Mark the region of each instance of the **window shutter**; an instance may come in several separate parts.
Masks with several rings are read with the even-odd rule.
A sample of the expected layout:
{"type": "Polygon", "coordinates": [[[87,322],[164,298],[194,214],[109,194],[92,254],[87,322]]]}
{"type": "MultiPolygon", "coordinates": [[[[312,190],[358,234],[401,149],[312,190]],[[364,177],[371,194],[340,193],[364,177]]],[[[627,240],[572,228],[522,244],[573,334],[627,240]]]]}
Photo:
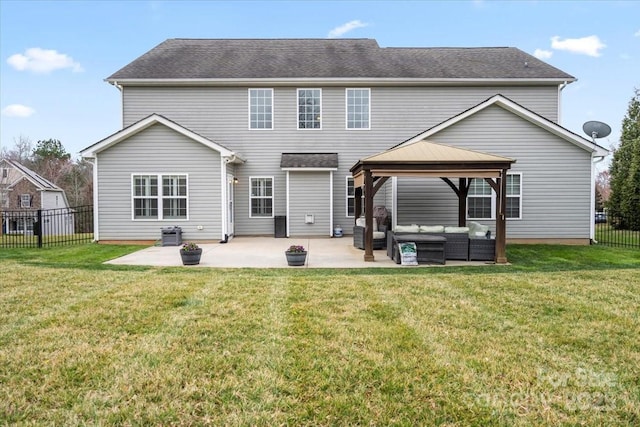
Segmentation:
{"type": "Polygon", "coordinates": [[[29,207],[32,207],[33,205],[33,196],[31,195],[29,195],[29,207]]]}

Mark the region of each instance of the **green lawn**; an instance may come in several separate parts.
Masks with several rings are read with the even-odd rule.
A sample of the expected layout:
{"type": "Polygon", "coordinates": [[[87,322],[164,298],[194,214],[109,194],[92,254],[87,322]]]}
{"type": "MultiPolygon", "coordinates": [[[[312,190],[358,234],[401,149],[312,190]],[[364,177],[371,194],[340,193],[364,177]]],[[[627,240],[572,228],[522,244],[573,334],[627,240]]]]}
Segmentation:
{"type": "Polygon", "coordinates": [[[65,248],[0,250],[0,425],[445,425],[450,426],[577,425],[636,426],[640,421],[640,251],[604,247],[508,246],[509,266],[410,269],[290,270],[151,268],[101,265],[102,261],[132,251],[132,247],[85,245],[65,248]]]}

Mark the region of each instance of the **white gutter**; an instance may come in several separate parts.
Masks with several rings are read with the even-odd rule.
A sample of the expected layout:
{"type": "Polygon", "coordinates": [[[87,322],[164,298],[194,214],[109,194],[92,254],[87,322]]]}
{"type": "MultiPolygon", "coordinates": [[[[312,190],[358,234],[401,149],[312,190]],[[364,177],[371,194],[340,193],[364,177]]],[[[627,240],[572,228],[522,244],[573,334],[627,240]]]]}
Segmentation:
{"type": "Polygon", "coordinates": [[[141,86],[160,86],[169,84],[179,86],[204,86],[208,85],[215,86],[255,86],[260,85],[289,86],[297,84],[313,84],[331,86],[355,85],[386,86],[390,85],[397,86],[440,86],[444,85],[451,86],[475,84],[476,85],[498,85],[502,86],[517,85],[544,85],[561,84],[574,81],[578,79],[571,80],[554,78],[540,78],[536,79],[522,78],[507,79],[503,78],[488,78],[484,79],[472,78],[377,78],[373,77],[353,78],[328,78],[322,77],[302,78],[178,78],[156,79],[137,79],[105,80],[119,87],[128,85],[141,86]]]}

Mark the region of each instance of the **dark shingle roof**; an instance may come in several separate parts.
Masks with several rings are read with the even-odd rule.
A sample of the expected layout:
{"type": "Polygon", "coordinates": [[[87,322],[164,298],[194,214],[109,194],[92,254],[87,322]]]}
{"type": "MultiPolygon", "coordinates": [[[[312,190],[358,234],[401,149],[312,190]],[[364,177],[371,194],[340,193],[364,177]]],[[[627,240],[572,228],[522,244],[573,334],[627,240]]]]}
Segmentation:
{"type": "Polygon", "coordinates": [[[338,153],[282,153],[280,168],[338,168],[338,153]]]}
{"type": "Polygon", "coordinates": [[[53,183],[20,163],[19,162],[7,159],[3,159],[7,164],[18,170],[21,174],[32,182],[36,186],[43,190],[47,190],[62,191],[62,189],[53,183]]]}
{"type": "Polygon", "coordinates": [[[574,80],[572,76],[516,48],[510,47],[468,48],[380,48],[374,39],[169,39],[159,45],[110,76],[107,80],[148,79],[242,79],[273,78],[404,78],[427,79],[549,79],[574,80]]]}

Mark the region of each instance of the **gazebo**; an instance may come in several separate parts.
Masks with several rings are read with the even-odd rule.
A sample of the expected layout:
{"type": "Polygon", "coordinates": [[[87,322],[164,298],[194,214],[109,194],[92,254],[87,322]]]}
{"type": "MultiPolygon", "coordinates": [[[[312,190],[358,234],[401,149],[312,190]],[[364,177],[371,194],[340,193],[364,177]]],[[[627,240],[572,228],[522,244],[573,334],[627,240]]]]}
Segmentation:
{"type": "Polygon", "coordinates": [[[431,177],[440,178],[449,185],[458,197],[458,226],[466,226],[466,202],[470,184],[473,178],[483,178],[496,193],[496,228],[495,263],[506,263],[506,225],[505,216],[506,194],[506,180],[507,172],[516,160],[505,157],[446,145],[423,140],[395,147],[380,153],[359,160],[350,170],[354,178],[356,220],[362,211],[362,197],[364,193],[365,235],[364,261],[374,261],[373,248],[373,199],[376,193],[390,177],[431,177]],[[457,177],[458,183],[453,182],[457,177]]]}

